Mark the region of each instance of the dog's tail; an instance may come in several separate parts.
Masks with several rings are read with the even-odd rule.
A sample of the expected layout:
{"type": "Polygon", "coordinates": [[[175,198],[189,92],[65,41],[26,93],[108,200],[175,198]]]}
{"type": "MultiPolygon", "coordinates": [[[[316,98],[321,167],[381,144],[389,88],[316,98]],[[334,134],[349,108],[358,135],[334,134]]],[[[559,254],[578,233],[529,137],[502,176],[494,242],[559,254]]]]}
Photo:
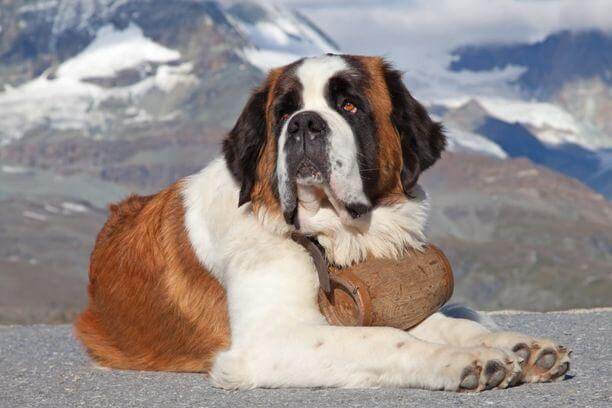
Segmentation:
{"type": "Polygon", "coordinates": [[[441,313],[448,317],[456,318],[460,318],[470,320],[481,324],[491,330],[499,330],[500,328],[493,320],[491,317],[481,312],[476,311],[462,304],[458,303],[451,303],[443,306],[440,310],[441,313]]]}

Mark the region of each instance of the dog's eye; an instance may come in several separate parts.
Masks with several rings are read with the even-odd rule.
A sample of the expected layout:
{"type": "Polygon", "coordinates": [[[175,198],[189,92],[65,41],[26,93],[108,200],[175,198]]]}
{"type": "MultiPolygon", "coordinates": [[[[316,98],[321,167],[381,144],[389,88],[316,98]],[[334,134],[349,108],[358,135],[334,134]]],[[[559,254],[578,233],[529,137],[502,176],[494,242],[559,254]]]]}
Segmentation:
{"type": "Polygon", "coordinates": [[[352,114],[355,114],[357,111],[357,107],[352,103],[347,101],[343,103],[342,108],[344,110],[352,114]]]}
{"type": "Polygon", "coordinates": [[[281,116],[280,121],[281,123],[286,121],[289,117],[290,115],[287,113],[286,113],[281,116]]]}

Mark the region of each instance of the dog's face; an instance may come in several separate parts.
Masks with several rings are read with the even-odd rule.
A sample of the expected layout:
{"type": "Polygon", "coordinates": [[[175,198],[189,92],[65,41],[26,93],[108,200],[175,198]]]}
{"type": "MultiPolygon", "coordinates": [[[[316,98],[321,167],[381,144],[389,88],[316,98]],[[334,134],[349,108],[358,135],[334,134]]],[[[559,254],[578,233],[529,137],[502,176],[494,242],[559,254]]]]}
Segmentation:
{"type": "Polygon", "coordinates": [[[269,210],[281,210],[286,221],[299,227],[296,215],[301,204],[308,211],[327,204],[333,207],[341,218],[348,220],[360,217],[374,207],[406,198],[416,183],[420,174],[438,159],[445,145],[445,138],[438,123],[432,121],[422,106],[408,92],[401,79],[401,74],[379,57],[328,55],[300,60],[290,65],[271,71],[264,85],[254,92],[232,131],[224,142],[224,154],[231,171],[241,185],[239,205],[252,200],[255,210],[263,205],[269,210]]]}

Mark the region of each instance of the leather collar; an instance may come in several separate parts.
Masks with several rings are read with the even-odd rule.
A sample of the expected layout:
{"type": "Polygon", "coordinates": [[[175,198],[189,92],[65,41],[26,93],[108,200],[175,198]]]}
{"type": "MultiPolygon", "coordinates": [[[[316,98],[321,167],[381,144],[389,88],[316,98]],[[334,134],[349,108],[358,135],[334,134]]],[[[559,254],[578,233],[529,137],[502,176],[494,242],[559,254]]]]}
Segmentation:
{"type": "Polygon", "coordinates": [[[323,248],[316,239],[317,238],[307,236],[298,232],[292,232],[291,236],[292,240],[302,246],[311,256],[318,273],[320,287],[328,297],[331,293],[331,283],[329,274],[328,263],[324,254],[325,252],[323,248]]]}

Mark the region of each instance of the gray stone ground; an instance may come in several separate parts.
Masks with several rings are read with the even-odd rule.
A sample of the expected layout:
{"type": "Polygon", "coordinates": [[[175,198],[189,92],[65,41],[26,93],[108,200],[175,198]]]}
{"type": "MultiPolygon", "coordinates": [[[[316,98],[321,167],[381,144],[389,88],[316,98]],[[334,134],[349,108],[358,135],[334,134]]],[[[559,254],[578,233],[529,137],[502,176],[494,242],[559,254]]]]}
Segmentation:
{"type": "Polygon", "coordinates": [[[71,326],[0,326],[0,407],[223,407],[228,406],[253,407],[359,407],[432,406],[437,407],[460,406],[562,407],[566,406],[593,407],[612,407],[612,309],[539,314],[495,314],[494,318],[502,327],[542,336],[550,336],[574,350],[572,366],[565,380],[557,383],[523,385],[512,389],[490,391],[479,394],[460,394],[408,389],[345,390],[341,389],[296,389],[236,391],[230,392],[212,388],[202,375],[167,373],[115,371],[94,368],[72,336],[71,326]]]}

